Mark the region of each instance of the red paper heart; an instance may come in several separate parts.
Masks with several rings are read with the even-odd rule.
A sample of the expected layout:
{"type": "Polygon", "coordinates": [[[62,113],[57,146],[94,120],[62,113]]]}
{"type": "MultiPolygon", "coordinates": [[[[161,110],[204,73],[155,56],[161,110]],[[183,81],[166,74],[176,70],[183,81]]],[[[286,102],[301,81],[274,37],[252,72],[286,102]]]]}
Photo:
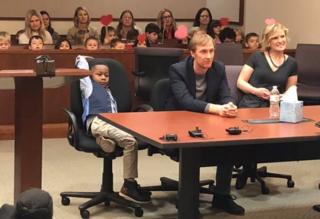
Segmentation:
{"type": "Polygon", "coordinates": [[[177,26],[177,28],[175,32],[175,38],[180,39],[178,40],[182,40],[185,39],[188,35],[188,28],[184,25],[181,25],[177,26]]]}
{"type": "Polygon", "coordinates": [[[225,17],[221,17],[223,18],[220,18],[220,22],[221,26],[228,26],[229,24],[229,18],[225,17]]]}
{"type": "Polygon", "coordinates": [[[265,24],[268,25],[272,25],[276,23],[276,20],[273,18],[266,18],[265,20],[265,24]]]}
{"type": "Polygon", "coordinates": [[[139,43],[141,43],[145,42],[146,36],[145,34],[139,34],[137,38],[139,43]]]}
{"type": "Polygon", "coordinates": [[[112,21],[113,20],[112,15],[108,14],[110,15],[105,15],[101,16],[100,21],[101,24],[105,26],[108,26],[112,21]]]}

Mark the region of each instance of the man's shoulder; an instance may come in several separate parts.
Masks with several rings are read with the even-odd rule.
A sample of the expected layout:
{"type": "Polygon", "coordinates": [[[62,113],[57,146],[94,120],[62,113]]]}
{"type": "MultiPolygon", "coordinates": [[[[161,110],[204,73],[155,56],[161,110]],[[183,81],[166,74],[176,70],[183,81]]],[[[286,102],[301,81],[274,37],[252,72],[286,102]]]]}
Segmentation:
{"type": "Polygon", "coordinates": [[[223,63],[220,61],[214,60],[212,64],[211,70],[215,71],[216,72],[224,72],[225,67],[224,63],[223,63]]]}
{"type": "Polygon", "coordinates": [[[190,56],[187,57],[180,61],[176,63],[171,65],[171,68],[175,70],[177,72],[186,73],[187,71],[187,67],[188,69],[189,63],[193,62],[192,61],[192,57],[190,56]]]}
{"type": "Polygon", "coordinates": [[[223,62],[216,60],[213,61],[213,66],[219,68],[224,68],[225,66],[223,62]]]}

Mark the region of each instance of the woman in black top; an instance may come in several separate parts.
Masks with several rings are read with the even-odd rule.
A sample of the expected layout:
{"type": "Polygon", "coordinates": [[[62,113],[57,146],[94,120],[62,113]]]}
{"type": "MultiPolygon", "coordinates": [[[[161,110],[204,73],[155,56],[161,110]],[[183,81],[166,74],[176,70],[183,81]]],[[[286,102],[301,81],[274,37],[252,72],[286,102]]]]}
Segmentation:
{"type": "MultiPolygon", "coordinates": [[[[262,37],[262,43],[265,51],[254,52],[248,60],[241,70],[237,83],[239,89],[244,92],[244,94],[238,105],[241,108],[246,108],[265,107],[269,106],[270,93],[272,86],[276,85],[281,93],[285,92],[288,88],[297,84],[297,63],[294,58],[289,56],[284,53],[287,46],[288,38],[287,39],[288,29],[283,25],[275,21],[267,25],[264,30],[262,37]]],[[[256,170],[258,164],[254,163],[244,163],[241,175],[237,177],[236,188],[240,189],[245,185],[248,177],[251,177],[251,173],[256,170]]]]}
{"type": "Polygon", "coordinates": [[[270,93],[272,86],[277,85],[280,92],[281,93],[285,92],[289,87],[297,84],[297,63],[294,58],[289,56],[284,53],[287,46],[288,39],[287,37],[288,29],[282,24],[275,22],[275,23],[267,25],[262,36],[262,43],[265,51],[253,53],[241,70],[237,83],[239,89],[245,93],[239,103],[239,107],[267,107],[269,104],[270,93]]]}

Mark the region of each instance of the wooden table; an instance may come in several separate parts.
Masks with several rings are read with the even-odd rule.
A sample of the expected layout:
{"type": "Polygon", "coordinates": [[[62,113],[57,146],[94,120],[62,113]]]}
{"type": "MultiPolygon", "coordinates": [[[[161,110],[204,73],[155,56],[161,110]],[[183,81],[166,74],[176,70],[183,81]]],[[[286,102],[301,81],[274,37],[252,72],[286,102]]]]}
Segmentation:
{"type": "MultiPolygon", "coordinates": [[[[14,200],[16,200],[19,194],[31,187],[36,187],[41,188],[42,180],[42,141],[43,107],[43,82],[42,77],[38,77],[33,70],[0,70],[0,77],[13,77],[15,82],[15,137],[14,160],[14,200]]],[[[75,69],[56,69],[56,76],[84,76],[89,75],[90,71],[75,69]]],[[[5,104],[1,103],[2,107],[5,104]]]]}
{"type": "Polygon", "coordinates": [[[203,154],[200,152],[207,151],[203,156],[212,160],[208,162],[213,164],[227,160],[234,161],[253,160],[257,162],[268,161],[272,162],[279,161],[311,159],[316,159],[320,158],[320,129],[313,124],[320,119],[320,106],[309,106],[304,108],[304,116],[315,121],[303,122],[298,124],[281,123],[267,124],[248,124],[242,120],[258,118],[267,118],[268,114],[268,108],[246,109],[240,109],[238,117],[234,118],[224,118],[213,115],[183,111],[135,113],[101,114],[100,117],[106,121],[124,130],[148,143],[160,148],[180,148],[179,160],[179,187],[178,218],[183,219],[194,219],[199,217],[198,207],[199,199],[199,170],[202,165],[203,154]],[[198,126],[205,134],[205,138],[191,138],[188,134],[188,130],[192,130],[198,126]],[[228,135],[225,129],[233,126],[237,126],[248,131],[238,135],[228,135]],[[174,142],[168,142],[158,139],[166,133],[174,133],[178,135],[178,141],[174,142]]]}

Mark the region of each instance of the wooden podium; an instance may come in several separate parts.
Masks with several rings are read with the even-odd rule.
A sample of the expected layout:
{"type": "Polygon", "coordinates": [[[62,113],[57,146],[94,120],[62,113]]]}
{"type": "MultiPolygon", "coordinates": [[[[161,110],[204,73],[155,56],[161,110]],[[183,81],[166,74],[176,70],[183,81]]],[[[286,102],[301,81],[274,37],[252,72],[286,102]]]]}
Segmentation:
{"type": "MultiPolygon", "coordinates": [[[[37,76],[34,70],[29,69],[27,70],[0,70],[0,77],[13,77],[15,82],[15,137],[14,160],[14,199],[15,201],[20,193],[32,187],[41,188],[42,182],[42,147],[43,103],[43,82],[42,77],[37,76]]],[[[75,69],[56,69],[56,76],[68,77],[69,76],[86,76],[90,74],[91,71],[75,69]]]]}

